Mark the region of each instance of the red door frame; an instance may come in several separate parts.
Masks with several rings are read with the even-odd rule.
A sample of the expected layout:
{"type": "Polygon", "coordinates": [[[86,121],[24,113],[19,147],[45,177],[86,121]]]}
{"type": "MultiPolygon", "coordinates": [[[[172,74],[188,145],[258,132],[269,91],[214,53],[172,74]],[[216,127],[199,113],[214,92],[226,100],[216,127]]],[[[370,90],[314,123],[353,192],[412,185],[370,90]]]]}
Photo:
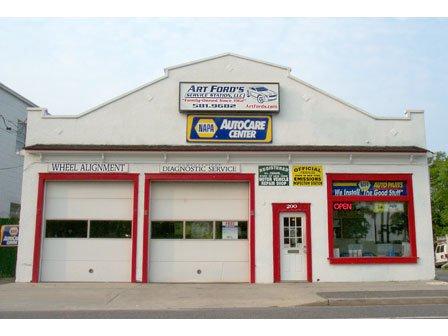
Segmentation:
{"type": "Polygon", "coordinates": [[[416,242],[415,220],[413,194],[412,174],[395,174],[381,173],[369,174],[361,173],[357,174],[337,173],[327,173],[327,190],[328,224],[328,243],[329,255],[328,259],[331,264],[390,264],[417,263],[418,260],[416,242]],[[363,202],[361,201],[374,202],[408,202],[408,222],[409,238],[411,250],[411,255],[408,257],[342,257],[336,258],[333,251],[334,241],[333,218],[333,203],[338,202],[363,202]],[[332,186],[334,181],[405,181],[407,186],[407,196],[332,196],[332,186]]]}
{"type": "Polygon", "coordinates": [[[249,250],[250,256],[250,283],[255,283],[255,195],[254,174],[246,173],[226,173],[222,174],[206,173],[150,173],[145,174],[144,199],[143,255],[142,276],[142,283],[147,283],[149,280],[149,229],[150,207],[150,183],[153,181],[227,181],[231,182],[246,181],[249,183],[249,242],[250,246],[249,250]]]}
{"type": "Polygon", "coordinates": [[[280,213],[287,212],[303,212],[306,216],[306,249],[307,253],[306,257],[307,277],[307,282],[312,282],[312,251],[311,228],[311,203],[272,203],[273,223],[273,266],[274,282],[281,282],[281,274],[280,251],[280,213]]]}
{"type": "Polygon", "coordinates": [[[131,267],[131,273],[130,278],[132,283],[136,282],[136,267],[137,229],[138,207],[138,185],[139,173],[39,173],[36,218],[34,245],[32,274],[32,282],[39,282],[39,278],[41,258],[42,232],[43,216],[43,211],[46,181],[131,181],[133,184],[133,205],[132,228],[132,235],[131,267]]]}

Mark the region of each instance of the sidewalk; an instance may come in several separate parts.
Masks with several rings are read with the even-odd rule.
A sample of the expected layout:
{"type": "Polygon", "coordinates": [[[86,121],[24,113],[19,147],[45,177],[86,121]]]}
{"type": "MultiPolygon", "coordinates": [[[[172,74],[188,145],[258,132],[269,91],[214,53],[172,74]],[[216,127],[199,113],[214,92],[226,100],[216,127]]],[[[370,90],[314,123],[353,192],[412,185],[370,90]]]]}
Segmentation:
{"type": "Polygon", "coordinates": [[[448,303],[448,282],[436,281],[426,282],[386,282],[364,283],[293,283],[271,284],[152,284],[72,283],[33,284],[13,283],[0,285],[0,311],[109,310],[165,310],[176,309],[282,307],[305,305],[349,305],[396,304],[448,303]]]}

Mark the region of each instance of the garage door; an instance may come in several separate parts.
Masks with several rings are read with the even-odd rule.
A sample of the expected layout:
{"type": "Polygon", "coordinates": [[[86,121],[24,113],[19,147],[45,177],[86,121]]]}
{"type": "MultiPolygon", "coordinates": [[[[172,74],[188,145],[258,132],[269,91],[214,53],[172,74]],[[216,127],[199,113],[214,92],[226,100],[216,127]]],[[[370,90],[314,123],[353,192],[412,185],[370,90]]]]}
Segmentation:
{"type": "Polygon", "coordinates": [[[46,182],[45,197],[42,256],[41,263],[41,281],[91,281],[129,282],[131,274],[131,227],[133,195],[132,184],[128,182],[90,181],[77,181],[55,182],[46,182]]]}
{"type": "Polygon", "coordinates": [[[248,183],[218,182],[151,182],[151,208],[149,278],[149,282],[250,282],[248,227],[249,192],[248,183]]]}

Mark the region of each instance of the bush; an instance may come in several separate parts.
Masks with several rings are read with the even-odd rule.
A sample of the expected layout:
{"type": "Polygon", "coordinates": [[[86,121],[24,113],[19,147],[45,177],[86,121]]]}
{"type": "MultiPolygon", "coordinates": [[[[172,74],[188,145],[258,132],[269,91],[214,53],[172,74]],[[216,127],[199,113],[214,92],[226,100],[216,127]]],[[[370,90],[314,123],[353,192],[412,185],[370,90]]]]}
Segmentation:
{"type": "MultiPolygon", "coordinates": [[[[11,278],[15,277],[16,262],[17,254],[17,247],[0,247],[0,278],[11,278]]],[[[0,218],[0,227],[4,225],[18,224],[18,218],[0,218]]]]}

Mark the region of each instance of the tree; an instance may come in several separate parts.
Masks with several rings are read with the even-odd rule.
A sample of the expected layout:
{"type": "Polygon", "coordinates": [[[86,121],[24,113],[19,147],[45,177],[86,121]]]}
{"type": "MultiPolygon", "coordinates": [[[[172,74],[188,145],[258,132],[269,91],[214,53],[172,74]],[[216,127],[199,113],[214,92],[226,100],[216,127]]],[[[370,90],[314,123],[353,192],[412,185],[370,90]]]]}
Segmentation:
{"type": "Polygon", "coordinates": [[[431,198],[433,230],[435,236],[440,236],[448,234],[448,157],[446,153],[442,152],[437,152],[434,157],[429,160],[430,168],[431,198]]]}

